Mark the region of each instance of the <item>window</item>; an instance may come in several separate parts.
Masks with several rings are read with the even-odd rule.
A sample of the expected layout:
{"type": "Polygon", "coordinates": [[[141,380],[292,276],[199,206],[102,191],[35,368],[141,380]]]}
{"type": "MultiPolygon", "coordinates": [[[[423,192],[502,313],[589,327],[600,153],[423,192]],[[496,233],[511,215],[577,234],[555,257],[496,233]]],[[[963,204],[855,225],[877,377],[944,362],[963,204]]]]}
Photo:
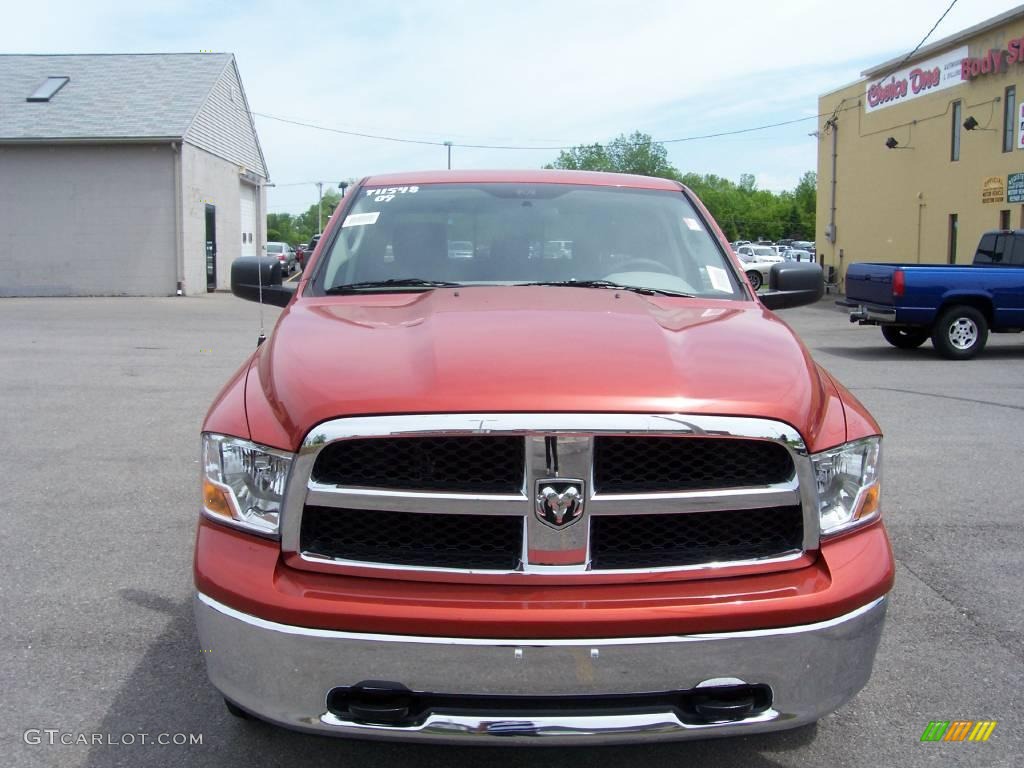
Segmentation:
{"type": "Polygon", "coordinates": [[[958,215],[952,212],[949,216],[948,249],[948,264],[956,264],[957,241],[958,225],[958,215]]]}
{"type": "Polygon", "coordinates": [[[953,103],[953,112],[951,130],[951,161],[959,161],[960,157],[960,135],[962,116],[962,102],[958,100],[953,103]]]}
{"type": "Polygon", "coordinates": [[[1012,254],[1007,260],[1010,264],[1024,266],[1024,243],[1021,242],[1021,237],[1017,235],[1015,236],[1010,236],[1012,241],[1012,254]]]}
{"type": "Polygon", "coordinates": [[[63,76],[50,76],[42,83],[27,97],[27,101],[32,102],[47,102],[65,85],[69,82],[69,77],[63,76]]]}
{"type": "Polygon", "coordinates": [[[1004,125],[1003,148],[1004,153],[1013,151],[1015,147],[1016,127],[1016,109],[1015,86],[1010,86],[1005,89],[1004,110],[1004,125]]]}
{"type": "Polygon", "coordinates": [[[1012,236],[991,233],[983,236],[975,253],[974,264],[999,264],[1004,263],[1004,257],[1012,246],[1012,236]]]}
{"type": "MultiPolygon", "coordinates": [[[[314,291],[342,293],[380,288],[373,286],[350,287],[354,284],[418,279],[449,282],[459,285],[511,285],[536,282],[575,283],[602,281],[653,291],[728,299],[745,298],[741,279],[685,196],[676,191],[648,190],[568,184],[524,183],[438,183],[360,190],[321,262],[313,286],[314,291]]],[[[414,284],[407,290],[423,290],[414,284]]]]}
{"type": "Polygon", "coordinates": [[[999,229],[1006,230],[1010,229],[1010,210],[1000,210],[999,229]]]}

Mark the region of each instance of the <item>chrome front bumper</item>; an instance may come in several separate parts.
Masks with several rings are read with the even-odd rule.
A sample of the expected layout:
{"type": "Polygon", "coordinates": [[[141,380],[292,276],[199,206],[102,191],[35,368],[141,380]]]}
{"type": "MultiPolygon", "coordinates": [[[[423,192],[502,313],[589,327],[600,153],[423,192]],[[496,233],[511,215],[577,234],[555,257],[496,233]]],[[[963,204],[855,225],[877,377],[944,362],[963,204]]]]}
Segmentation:
{"type": "Polygon", "coordinates": [[[293,729],[346,737],[465,743],[595,744],[726,736],[784,729],[810,723],[841,706],[867,683],[884,622],[888,598],[882,597],[843,616],[815,624],[773,629],[666,637],[548,640],[443,638],[351,633],[284,625],[246,615],[199,593],[195,601],[196,621],[210,679],[226,698],[262,719],[293,729]],[[413,691],[467,695],[541,696],[608,695],[691,689],[715,679],[771,686],[772,708],[742,720],[714,723],[685,722],[675,710],[594,714],[478,715],[468,712],[433,712],[415,726],[377,725],[342,719],[327,710],[327,692],[339,686],[351,686],[366,680],[394,681],[413,691]]]}

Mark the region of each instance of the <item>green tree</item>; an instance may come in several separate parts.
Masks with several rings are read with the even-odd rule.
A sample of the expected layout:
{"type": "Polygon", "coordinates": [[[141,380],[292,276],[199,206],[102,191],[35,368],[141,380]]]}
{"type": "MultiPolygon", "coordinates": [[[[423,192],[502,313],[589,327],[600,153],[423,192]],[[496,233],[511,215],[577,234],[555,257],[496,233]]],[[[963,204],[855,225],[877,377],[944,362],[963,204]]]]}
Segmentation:
{"type": "Polygon", "coordinates": [[[636,131],[629,136],[622,134],[605,145],[598,144],[580,145],[566,151],[561,151],[557,159],[544,167],[558,169],[600,171],[637,174],[680,180],[679,171],[668,162],[666,149],[663,144],[655,141],[647,134],[636,131]]]}
{"type": "Polygon", "coordinates": [[[270,213],[267,217],[267,237],[268,241],[278,241],[293,244],[297,243],[301,240],[301,236],[296,229],[295,222],[295,217],[287,213],[270,213]]]}
{"type": "Polygon", "coordinates": [[[796,239],[810,239],[815,231],[816,181],[813,171],[803,174],[795,190],[778,193],[756,189],[756,176],[748,173],[742,174],[738,183],[713,175],[684,174],[681,179],[704,203],[730,240],[767,238],[775,240],[785,237],[796,239]]]}
{"type": "Polygon", "coordinates": [[[816,207],[816,183],[817,185],[816,173],[812,171],[807,171],[801,178],[793,192],[793,196],[797,206],[801,214],[814,214],[816,207]]]}
{"type": "MultiPolygon", "coordinates": [[[[300,242],[307,242],[313,234],[318,233],[318,206],[315,202],[307,210],[295,217],[295,229],[300,235],[300,242]]],[[[321,209],[320,219],[321,225],[325,227],[331,215],[340,202],[342,196],[336,191],[330,190],[324,192],[322,200],[320,201],[321,209]]]]}

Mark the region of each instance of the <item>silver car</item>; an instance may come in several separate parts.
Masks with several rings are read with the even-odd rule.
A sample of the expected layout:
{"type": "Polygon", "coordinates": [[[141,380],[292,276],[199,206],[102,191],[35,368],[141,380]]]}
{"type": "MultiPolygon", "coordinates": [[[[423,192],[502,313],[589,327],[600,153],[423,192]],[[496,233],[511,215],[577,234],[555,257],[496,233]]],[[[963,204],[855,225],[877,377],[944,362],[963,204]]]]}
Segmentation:
{"type": "Polygon", "coordinates": [[[268,256],[277,257],[281,263],[282,269],[282,273],[287,276],[292,274],[297,271],[299,266],[296,254],[289,244],[281,242],[268,242],[266,245],[266,252],[268,256]]]}
{"type": "MultiPolygon", "coordinates": [[[[742,248],[737,253],[743,269],[755,291],[759,290],[762,286],[768,283],[771,269],[773,265],[782,261],[769,256],[756,254],[742,248]]],[[[771,250],[765,247],[754,246],[759,250],[771,250]]]]}

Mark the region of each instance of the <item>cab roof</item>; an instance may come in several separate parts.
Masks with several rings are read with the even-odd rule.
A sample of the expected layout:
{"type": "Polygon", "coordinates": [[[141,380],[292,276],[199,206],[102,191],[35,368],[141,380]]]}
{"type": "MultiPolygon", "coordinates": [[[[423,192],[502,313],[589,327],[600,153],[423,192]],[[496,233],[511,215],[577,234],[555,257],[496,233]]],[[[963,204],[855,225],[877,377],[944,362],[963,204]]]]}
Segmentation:
{"type": "Polygon", "coordinates": [[[516,170],[453,170],[421,171],[370,176],[364,180],[364,184],[370,186],[384,186],[413,185],[437,183],[533,183],[571,184],[679,191],[683,188],[680,183],[667,179],[620,173],[585,171],[520,169],[516,170]]]}

